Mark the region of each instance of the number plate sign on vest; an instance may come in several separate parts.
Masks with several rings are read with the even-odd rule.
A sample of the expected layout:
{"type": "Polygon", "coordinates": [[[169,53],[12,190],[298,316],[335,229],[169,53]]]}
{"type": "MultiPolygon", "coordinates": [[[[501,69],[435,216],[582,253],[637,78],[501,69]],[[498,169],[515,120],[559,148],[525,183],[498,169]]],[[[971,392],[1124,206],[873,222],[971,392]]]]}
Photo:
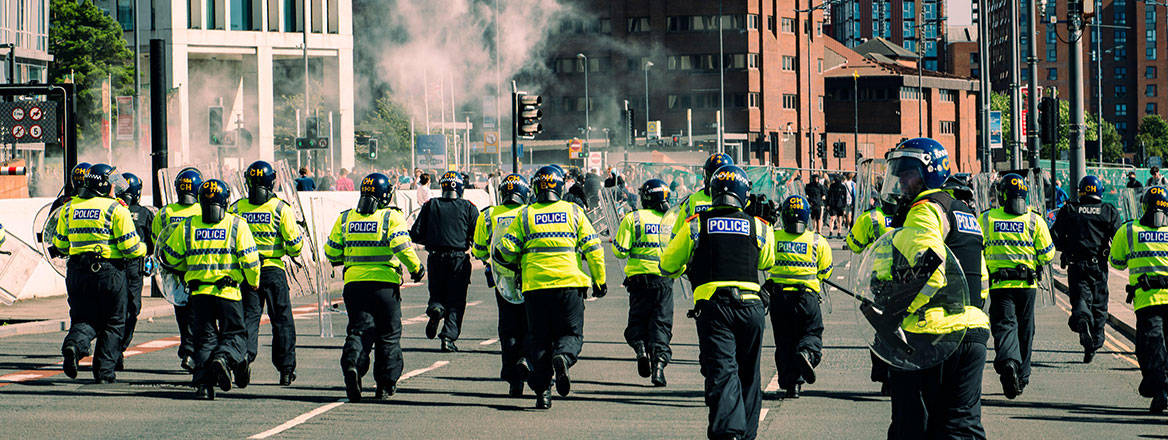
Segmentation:
{"type": "Polygon", "coordinates": [[[97,209],[77,209],[73,211],[73,220],[100,220],[101,210],[97,209]]]}
{"type": "Polygon", "coordinates": [[[243,214],[243,216],[249,224],[270,224],[271,222],[272,216],[270,212],[248,212],[243,214]]]}
{"type": "Polygon", "coordinates": [[[199,241],[212,240],[227,240],[227,233],[226,229],[211,229],[201,228],[195,230],[195,240],[199,241]]]}
{"type": "Polygon", "coordinates": [[[993,221],[994,232],[999,233],[1025,233],[1025,228],[1024,223],[1017,221],[993,221]]]}
{"type": "Polygon", "coordinates": [[[552,213],[537,213],[534,217],[534,222],[536,225],[553,224],[567,224],[567,212],[554,212],[552,213]]]}
{"type": "Polygon", "coordinates": [[[707,229],[709,233],[748,235],[750,234],[750,227],[749,220],[744,219],[724,218],[710,218],[707,222],[707,229]]]}
{"type": "Polygon", "coordinates": [[[808,244],[801,242],[777,242],[777,250],[783,253],[803,254],[807,253],[808,244]]]}
{"type": "Polygon", "coordinates": [[[983,235],[979,224],[975,215],[969,213],[958,211],[953,211],[953,214],[956,220],[958,231],[978,235],[983,235]]]}
{"type": "Polygon", "coordinates": [[[1143,243],[1168,243],[1168,231],[1142,231],[1138,233],[1138,242],[1143,243]]]}
{"type": "Polygon", "coordinates": [[[348,233],[376,233],[378,226],[377,222],[371,221],[354,221],[349,223],[348,228],[348,233]]]}

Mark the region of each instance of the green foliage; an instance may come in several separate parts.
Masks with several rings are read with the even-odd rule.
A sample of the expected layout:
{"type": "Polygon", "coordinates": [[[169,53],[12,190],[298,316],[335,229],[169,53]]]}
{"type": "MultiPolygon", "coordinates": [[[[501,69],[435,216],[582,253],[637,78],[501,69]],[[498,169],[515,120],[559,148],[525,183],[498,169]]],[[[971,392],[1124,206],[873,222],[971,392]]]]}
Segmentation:
{"type": "Polygon", "coordinates": [[[77,113],[80,139],[84,142],[92,136],[100,136],[101,108],[101,83],[107,76],[111,78],[111,102],[113,96],[134,94],[133,52],[128,48],[121,28],[117,22],[94,4],[92,0],[51,0],[50,13],[49,52],[54,55],[54,61],[49,64],[49,82],[54,83],[75,82],[78,88],[77,113]]]}
{"type": "Polygon", "coordinates": [[[371,132],[379,141],[379,148],[377,164],[393,167],[409,165],[411,140],[410,131],[410,118],[404,107],[392,99],[390,95],[386,94],[377,99],[375,108],[367,113],[357,126],[357,130],[371,132]]]}
{"type": "MultiPolygon", "coordinates": [[[[1117,162],[1122,156],[1123,152],[1122,141],[1114,125],[1107,121],[1103,121],[1103,142],[1104,160],[1108,162],[1117,162]]],[[[1011,138],[1012,130],[1010,116],[1010,96],[1005,93],[992,93],[991,98],[991,110],[1002,112],[1003,141],[1008,143],[1011,138]]],[[[1059,109],[1060,131],[1057,147],[1059,152],[1069,150],[1069,135],[1070,119],[1069,102],[1064,99],[1059,99],[1059,109]]],[[[1085,140],[1095,140],[1097,136],[1097,117],[1090,113],[1084,113],[1085,130],[1085,140]]],[[[1050,158],[1050,145],[1043,145],[1041,157],[1050,158]]],[[[1007,144],[1007,152],[1010,150],[1007,144]]]]}
{"type": "Polygon", "coordinates": [[[1164,157],[1168,150],[1168,123],[1159,114],[1152,114],[1144,116],[1139,125],[1137,137],[1137,144],[1142,143],[1145,152],[1148,157],[1155,156],[1159,156],[1164,157]]]}

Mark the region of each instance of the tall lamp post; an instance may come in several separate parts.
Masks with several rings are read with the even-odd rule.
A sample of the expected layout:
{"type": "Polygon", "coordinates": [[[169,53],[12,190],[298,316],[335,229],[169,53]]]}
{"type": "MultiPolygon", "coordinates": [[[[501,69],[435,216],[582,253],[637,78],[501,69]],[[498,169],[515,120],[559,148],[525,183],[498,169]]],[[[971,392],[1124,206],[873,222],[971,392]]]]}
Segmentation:
{"type": "Polygon", "coordinates": [[[649,143],[648,122],[650,121],[649,106],[649,86],[648,77],[649,69],[655,64],[650,61],[646,61],[644,65],[645,91],[645,107],[646,129],[646,134],[645,138],[646,146],[647,147],[649,143]]]}
{"type": "MultiPolygon", "coordinates": [[[[807,18],[804,28],[806,35],[806,43],[807,45],[805,55],[807,59],[807,76],[808,86],[807,93],[809,97],[806,107],[808,114],[808,142],[809,168],[814,168],[814,158],[816,145],[816,141],[814,133],[814,113],[815,103],[814,88],[812,82],[812,56],[811,52],[812,40],[812,32],[814,32],[814,11],[826,9],[843,0],[828,0],[818,5],[812,6],[807,9],[796,9],[795,13],[807,13],[807,18]]],[[[824,162],[824,168],[826,168],[826,158],[823,158],[824,162]]]]}
{"type": "Polygon", "coordinates": [[[577,58],[582,60],[584,64],[584,81],[585,103],[585,116],[584,141],[585,155],[590,154],[590,111],[589,86],[588,75],[589,65],[587,56],[582,53],[578,53],[577,58]]]}

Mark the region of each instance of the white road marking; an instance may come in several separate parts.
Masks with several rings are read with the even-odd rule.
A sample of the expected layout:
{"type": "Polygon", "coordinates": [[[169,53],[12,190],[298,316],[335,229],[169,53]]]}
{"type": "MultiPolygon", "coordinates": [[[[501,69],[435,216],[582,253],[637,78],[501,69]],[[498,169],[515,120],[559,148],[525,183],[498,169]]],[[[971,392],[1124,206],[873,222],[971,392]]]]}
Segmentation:
{"type": "Polygon", "coordinates": [[[479,343],[479,345],[484,346],[493,344],[499,341],[499,339],[497,338],[492,338],[487,340],[486,340],[479,343]]]}
{"type": "MultiPolygon", "coordinates": [[[[341,399],[336,402],[328,403],[296,417],[282,424],[264,432],[248,437],[248,439],[263,439],[271,437],[306,422],[311,419],[330,410],[340,406],[348,402],[347,399],[341,399]]],[[[449,364],[449,361],[438,361],[428,367],[411,371],[406,373],[399,378],[399,383],[408,379],[442,367],[449,364]]]]}
{"type": "Polygon", "coordinates": [[[161,348],[165,348],[180,345],[180,341],[172,340],[167,340],[162,339],[158,340],[151,341],[138,345],[138,347],[143,348],[152,349],[161,348]]]}
{"type": "Polygon", "coordinates": [[[0,376],[0,381],[7,382],[19,382],[27,380],[36,379],[44,376],[42,374],[28,373],[15,373],[2,376],[0,376]]]}
{"type": "Polygon", "coordinates": [[[424,314],[422,315],[416,316],[402,321],[402,325],[408,325],[415,324],[423,322],[427,322],[429,318],[424,314]]]}
{"type": "Polygon", "coordinates": [[[590,297],[585,300],[588,302],[596,301],[599,298],[595,297],[590,297]]]}
{"type": "Polygon", "coordinates": [[[778,375],[776,374],[766,386],[763,391],[766,393],[770,393],[777,392],[779,388],[778,375]]]}
{"type": "Polygon", "coordinates": [[[762,410],[761,408],[759,420],[760,423],[765,420],[765,419],[769,413],[770,409],[768,408],[763,408],[762,410]]]}
{"type": "MultiPolygon", "coordinates": [[[[1139,368],[1139,364],[1129,353],[1134,352],[1133,348],[1117,339],[1111,332],[1107,332],[1105,336],[1105,346],[1109,346],[1114,351],[1113,356],[1139,368]]],[[[1060,296],[1056,296],[1056,305],[1071,315],[1069,300],[1060,296]]]]}

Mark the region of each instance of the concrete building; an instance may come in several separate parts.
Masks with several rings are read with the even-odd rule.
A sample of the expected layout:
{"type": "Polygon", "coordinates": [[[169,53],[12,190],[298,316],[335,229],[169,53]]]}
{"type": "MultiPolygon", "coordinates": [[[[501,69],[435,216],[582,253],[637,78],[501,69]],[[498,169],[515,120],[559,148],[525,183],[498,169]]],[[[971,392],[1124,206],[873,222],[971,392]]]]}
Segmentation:
{"type": "MultiPolygon", "coordinates": [[[[320,116],[320,135],[332,137],[332,154],[315,153],[312,167],[352,167],[354,160],[353,50],[351,0],[137,0],[142,9],[138,13],[143,88],[142,107],[144,115],[149,113],[149,40],[164,39],[167,53],[166,82],[169,97],[168,110],[170,161],[172,166],[218,160],[219,156],[209,140],[209,107],[223,106],[223,127],[227,130],[242,128],[253,141],[243,142],[238,155],[243,166],[254,159],[290,159],[294,162],[309,155],[297,155],[290,145],[275,145],[276,136],[294,136],[304,120],[305,77],[308,77],[310,106],[320,116]],[[296,118],[295,109],[301,110],[299,123],[296,118]],[[307,38],[307,63],[304,47],[307,38]]],[[[121,23],[132,49],[135,23],[132,0],[104,0],[98,3],[121,23]]]]}
{"type": "Polygon", "coordinates": [[[48,53],[49,45],[48,39],[49,19],[49,0],[7,0],[0,3],[0,53],[4,54],[3,65],[0,65],[0,81],[5,82],[26,82],[33,81],[46,82],[48,75],[48,65],[52,60],[52,56],[48,53]],[[8,60],[15,52],[15,81],[9,78],[8,60]]]}
{"type": "MultiPolygon", "coordinates": [[[[831,24],[828,28],[829,35],[849,47],[856,47],[873,38],[884,38],[914,53],[921,47],[924,69],[934,71],[939,70],[945,57],[943,41],[945,37],[946,23],[950,16],[946,11],[962,9],[962,5],[969,6],[970,0],[845,0],[831,8],[831,24]],[[951,1],[957,3],[950,6],[951,1]]],[[[974,20],[971,8],[956,16],[960,23],[974,20]]]]}

